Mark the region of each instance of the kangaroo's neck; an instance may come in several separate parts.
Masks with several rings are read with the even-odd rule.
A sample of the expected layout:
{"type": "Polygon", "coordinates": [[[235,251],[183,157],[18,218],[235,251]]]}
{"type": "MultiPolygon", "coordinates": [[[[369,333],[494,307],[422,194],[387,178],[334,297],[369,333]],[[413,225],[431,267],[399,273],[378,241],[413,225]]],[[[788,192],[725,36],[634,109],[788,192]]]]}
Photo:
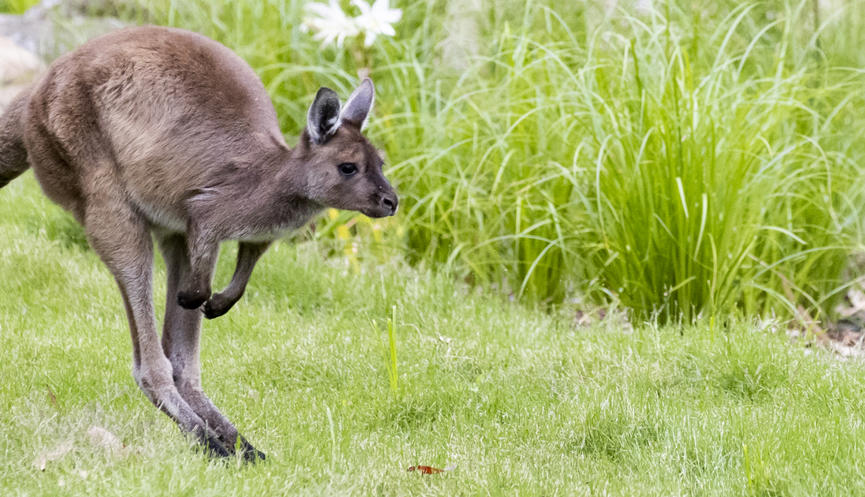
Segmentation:
{"type": "Polygon", "coordinates": [[[309,190],[306,160],[302,151],[296,148],[284,150],[273,158],[259,177],[254,193],[257,217],[256,224],[266,231],[278,232],[299,228],[322,210],[323,206],[310,199],[308,195],[309,190]]]}

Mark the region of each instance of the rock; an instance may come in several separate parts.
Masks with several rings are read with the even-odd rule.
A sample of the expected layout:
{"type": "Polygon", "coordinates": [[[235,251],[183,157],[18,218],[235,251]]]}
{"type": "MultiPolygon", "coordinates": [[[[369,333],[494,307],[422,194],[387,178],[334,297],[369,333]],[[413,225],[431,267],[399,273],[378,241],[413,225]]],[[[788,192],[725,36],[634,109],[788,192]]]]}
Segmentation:
{"type": "Polygon", "coordinates": [[[51,23],[43,18],[31,15],[32,9],[23,15],[0,14],[0,35],[10,40],[22,48],[32,53],[40,53],[41,40],[48,37],[51,29],[51,23]]]}
{"type": "Polygon", "coordinates": [[[115,16],[135,18],[144,23],[152,16],[135,0],[43,0],[22,15],[0,14],[0,110],[6,106],[18,93],[34,80],[50,61],[75,48],[90,39],[128,25],[115,16]]]}
{"type": "Polygon", "coordinates": [[[11,39],[0,36],[0,109],[5,108],[14,97],[34,80],[45,68],[45,64],[35,54],[16,45],[11,39]]]}
{"type": "Polygon", "coordinates": [[[0,36],[0,85],[7,86],[5,85],[26,84],[33,80],[45,67],[42,61],[32,52],[24,49],[17,45],[10,39],[6,37],[0,36]]]}
{"type": "Polygon", "coordinates": [[[52,11],[65,17],[77,16],[96,17],[136,17],[145,16],[149,13],[141,4],[140,0],[44,0],[34,7],[42,11],[52,11]]]}
{"type": "Polygon", "coordinates": [[[124,2],[117,0],[74,0],[67,2],[56,0],[44,0],[21,15],[0,14],[0,35],[12,40],[17,45],[39,56],[44,60],[52,60],[76,47],[89,39],[126,26],[125,22],[113,17],[90,17],[95,14],[131,12],[120,5],[129,5],[128,9],[132,9],[131,2],[124,2]]]}

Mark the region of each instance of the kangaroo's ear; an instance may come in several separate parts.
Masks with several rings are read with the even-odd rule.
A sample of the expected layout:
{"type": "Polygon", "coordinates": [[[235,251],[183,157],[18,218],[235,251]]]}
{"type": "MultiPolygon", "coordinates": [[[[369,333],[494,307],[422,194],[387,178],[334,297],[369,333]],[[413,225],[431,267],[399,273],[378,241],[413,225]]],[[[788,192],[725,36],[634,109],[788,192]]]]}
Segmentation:
{"type": "Polygon", "coordinates": [[[318,91],[314,100],[308,111],[307,121],[307,126],[308,132],[313,142],[317,144],[323,144],[330,136],[336,132],[340,124],[340,110],[341,104],[337,94],[332,90],[322,86],[318,91]]]}
{"type": "Polygon", "coordinates": [[[356,125],[361,129],[365,126],[369,113],[374,101],[375,93],[374,86],[372,82],[369,78],[365,78],[358,87],[352,94],[347,101],[341,113],[340,120],[350,122],[356,125]]]}

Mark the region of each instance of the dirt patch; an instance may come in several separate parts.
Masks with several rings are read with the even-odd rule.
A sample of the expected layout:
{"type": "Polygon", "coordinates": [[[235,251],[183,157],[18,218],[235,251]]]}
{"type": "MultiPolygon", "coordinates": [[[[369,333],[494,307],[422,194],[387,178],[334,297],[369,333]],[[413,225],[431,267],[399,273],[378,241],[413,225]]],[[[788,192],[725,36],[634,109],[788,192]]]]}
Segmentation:
{"type": "Polygon", "coordinates": [[[865,289],[860,286],[848,291],[843,302],[834,308],[834,313],[837,317],[836,321],[825,323],[811,321],[793,326],[787,331],[793,342],[800,343],[804,340],[806,347],[817,346],[830,350],[842,358],[865,358],[865,289]]]}

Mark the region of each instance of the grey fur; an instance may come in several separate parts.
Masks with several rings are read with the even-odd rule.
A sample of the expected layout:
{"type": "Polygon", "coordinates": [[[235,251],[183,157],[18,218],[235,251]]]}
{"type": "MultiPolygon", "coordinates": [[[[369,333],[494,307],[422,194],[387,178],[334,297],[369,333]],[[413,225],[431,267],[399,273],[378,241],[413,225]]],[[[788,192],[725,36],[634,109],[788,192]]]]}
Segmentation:
{"type": "Polygon", "coordinates": [[[94,40],[55,61],[38,83],[18,96],[0,119],[0,187],[31,166],[45,194],[72,213],[85,228],[90,244],[116,278],[131,327],[134,379],[152,402],[217,455],[230,455],[238,445],[248,461],[264,458],[213,405],[201,389],[199,358],[200,315],[212,318],[225,313],[241,297],[257,260],[282,231],[298,228],[326,206],[355,210],[376,218],[394,214],[398,198],[383,175],[380,155],[360,132],[361,123],[339,119],[339,100],[331,90],[321,89],[309,112],[316,136],[307,128],[293,150],[285,144],[271,103],[259,79],[247,64],[225,47],[196,33],[162,27],[141,27],[118,31],[94,40]],[[157,334],[152,297],[153,236],[168,266],[168,294],[162,338],[157,334]],[[231,239],[240,240],[237,269],[225,291],[211,296],[211,282],[220,242],[231,239]]]}

